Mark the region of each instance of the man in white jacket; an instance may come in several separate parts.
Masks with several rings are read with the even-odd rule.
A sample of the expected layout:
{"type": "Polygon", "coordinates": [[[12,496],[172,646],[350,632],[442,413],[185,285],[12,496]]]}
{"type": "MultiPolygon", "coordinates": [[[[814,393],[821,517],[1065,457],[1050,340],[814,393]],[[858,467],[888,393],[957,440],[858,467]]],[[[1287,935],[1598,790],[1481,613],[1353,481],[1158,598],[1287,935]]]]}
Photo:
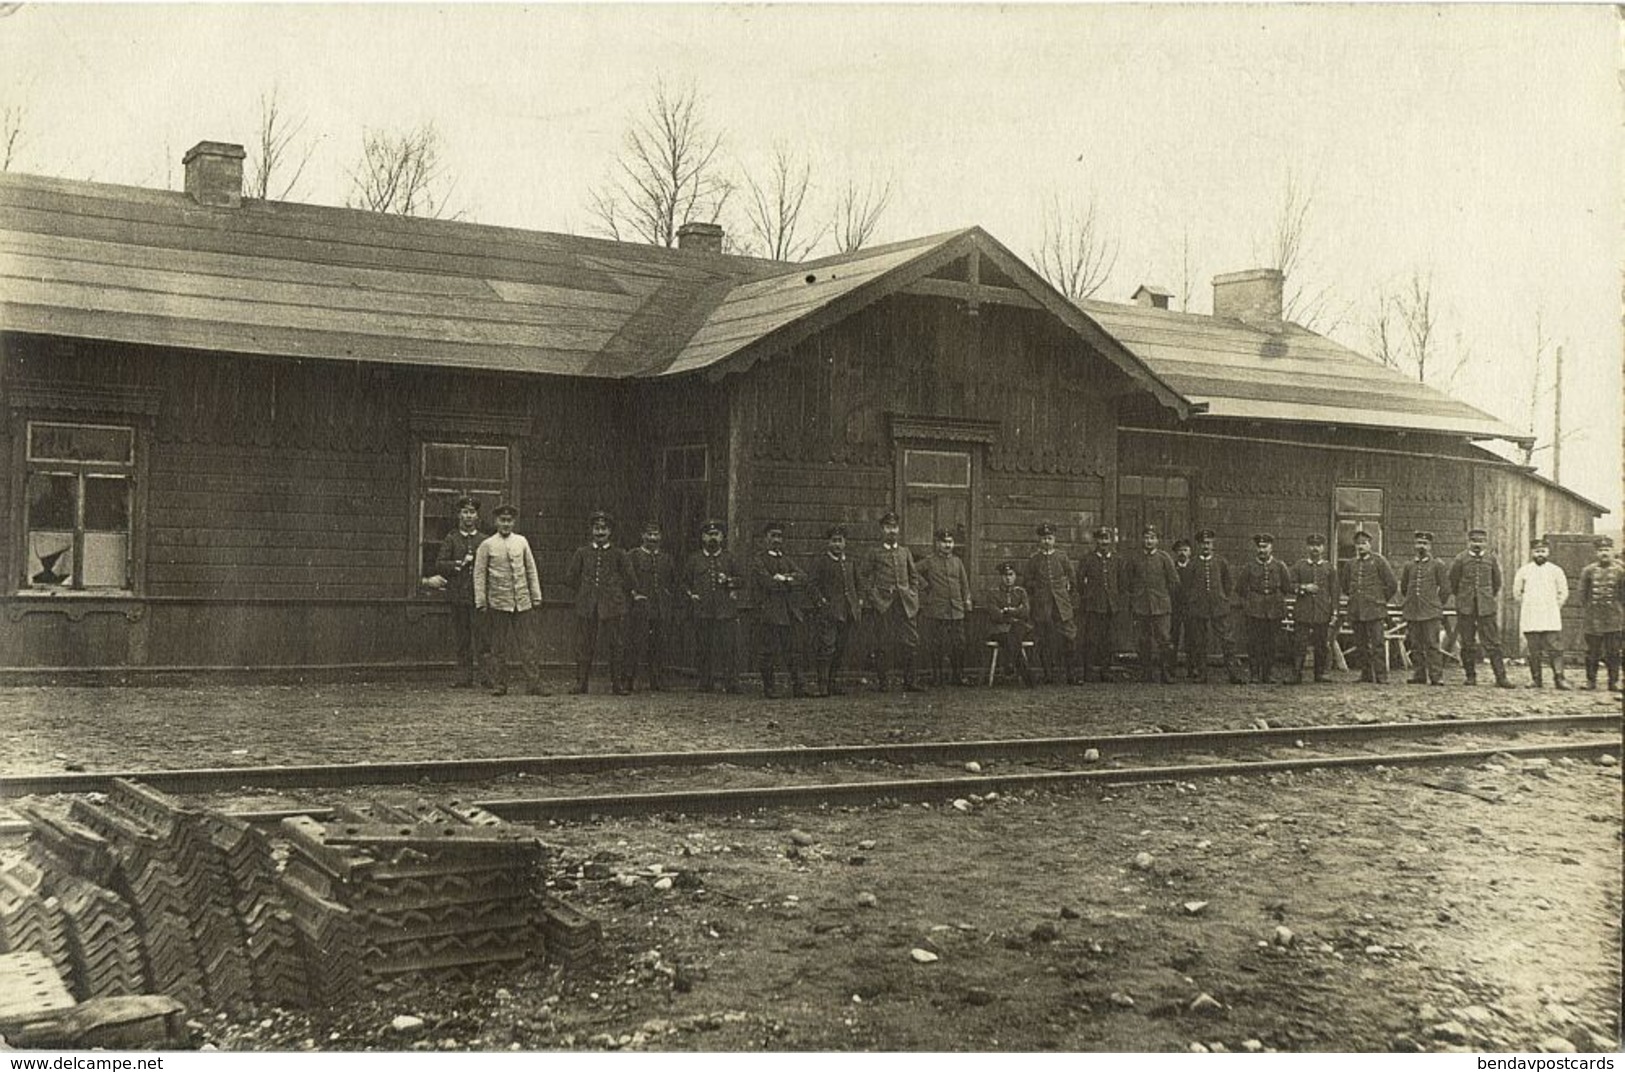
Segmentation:
{"type": "Polygon", "coordinates": [[[1542,658],[1548,655],[1552,665],[1555,689],[1566,690],[1561,635],[1562,626],[1561,609],[1569,594],[1567,580],[1563,569],[1549,560],[1549,547],[1544,539],[1538,538],[1531,542],[1531,561],[1521,566],[1515,576],[1513,593],[1519,604],[1520,628],[1526,640],[1532,688],[1542,688],[1542,658]]]}

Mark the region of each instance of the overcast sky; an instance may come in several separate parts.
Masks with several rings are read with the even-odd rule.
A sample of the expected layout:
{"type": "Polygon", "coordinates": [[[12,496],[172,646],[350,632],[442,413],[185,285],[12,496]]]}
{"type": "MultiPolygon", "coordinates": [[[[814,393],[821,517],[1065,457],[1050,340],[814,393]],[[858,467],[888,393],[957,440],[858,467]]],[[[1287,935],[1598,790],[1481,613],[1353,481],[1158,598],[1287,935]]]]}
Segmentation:
{"type": "MultiPolygon", "coordinates": [[[[1123,300],[1143,281],[1180,289],[1186,236],[1198,286],[1191,309],[1208,311],[1212,274],[1262,265],[1288,171],[1313,195],[1300,285],[1331,289],[1329,332],[1363,351],[1374,295],[1430,272],[1447,362],[1471,354],[1453,393],[1527,428],[1536,315],[1564,353],[1563,482],[1619,512],[1621,443],[1622,31],[1612,6],[1113,6],[517,7],[25,5],[0,19],[0,103],[25,110],[15,170],[148,186],[179,185],[181,153],[199,139],[252,143],[260,94],[273,87],[317,142],[297,198],[342,205],[364,130],[437,123],[456,182],[452,204],[476,222],[589,233],[588,191],[608,173],[630,114],[646,102],[655,79],[696,86],[732,164],[757,169],[778,142],[810,157],[820,213],[838,182],[890,176],[897,191],[878,238],[899,239],[977,223],[1029,260],[1049,197],[1095,198],[1122,251],[1100,299],[1123,300]]],[[[1539,435],[1550,435],[1550,398],[1544,398],[1539,435]]]]}

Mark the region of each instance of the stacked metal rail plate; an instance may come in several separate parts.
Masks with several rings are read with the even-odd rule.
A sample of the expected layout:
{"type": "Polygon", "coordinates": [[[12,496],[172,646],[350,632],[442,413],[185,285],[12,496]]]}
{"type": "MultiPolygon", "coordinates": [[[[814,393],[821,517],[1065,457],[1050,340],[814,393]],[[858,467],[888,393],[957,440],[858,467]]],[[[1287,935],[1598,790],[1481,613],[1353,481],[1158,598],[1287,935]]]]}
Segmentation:
{"type": "Polygon", "coordinates": [[[323,824],[304,817],[284,819],[281,830],[290,842],[290,857],[279,881],[292,909],[311,970],[312,982],[325,1001],[343,1000],[369,990],[387,989],[406,976],[468,977],[541,958],[546,952],[541,884],[547,849],[532,830],[501,823],[480,810],[423,804],[407,810],[383,805],[340,809],[334,821],[323,824]]]}
{"type": "Polygon", "coordinates": [[[26,858],[16,858],[0,867],[0,954],[26,951],[39,953],[58,971],[66,971],[69,963],[68,929],[60,901],[45,889],[45,871],[26,858]]]}

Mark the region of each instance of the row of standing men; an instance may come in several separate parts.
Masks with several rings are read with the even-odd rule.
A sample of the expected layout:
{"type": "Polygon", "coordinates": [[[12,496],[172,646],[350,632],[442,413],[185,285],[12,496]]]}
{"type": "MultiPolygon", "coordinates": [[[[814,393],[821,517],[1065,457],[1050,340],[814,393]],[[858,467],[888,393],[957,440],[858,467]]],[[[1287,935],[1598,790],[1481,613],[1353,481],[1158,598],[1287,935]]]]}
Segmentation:
{"type": "MultiPolygon", "coordinates": [[[[1171,682],[1183,646],[1192,679],[1206,681],[1208,656],[1217,644],[1231,682],[1244,683],[1231,625],[1233,612],[1244,620],[1250,680],[1269,684],[1282,645],[1290,597],[1293,623],[1288,682],[1299,683],[1311,652],[1314,680],[1325,681],[1340,611],[1349,623],[1363,657],[1362,680],[1387,681],[1385,625],[1389,605],[1399,594],[1416,665],[1415,683],[1443,683],[1439,637],[1445,603],[1454,600],[1467,684],[1475,683],[1479,655],[1488,655],[1498,686],[1509,687],[1496,617],[1503,573],[1480,528],[1469,532],[1469,547],[1447,566],[1431,557],[1432,534],[1416,533],[1417,556],[1397,575],[1363,532],[1354,535],[1355,555],[1336,568],[1326,560],[1324,536],[1309,535],[1304,558],[1290,567],[1275,557],[1270,534],[1254,536],[1255,555],[1236,569],[1215,552],[1211,529],[1162,553],[1154,525],[1142,530],[1140,551],[1118,555],[1112,529],[1095,529],[1095,547],[1075,566],[1057,546],[1054,525],[1037,526],[1038,547],[1024,563],[1004,562],[988,608],[993,640],[1007,648],[1007,663],[1032,685],[1023,642],[1032,632],[1046,683],[1104,681],[1114,652],[1113,623],[1126,610],[1134,620],[1143,680],[1171,682]]],[[[826,531],[826,548],[805,571],[783,551],[783,524],[764,525],[762,550],[743,562],[725,547],[725,525],[713,520],[701,526],[701,547],[680,563],[661,549],[662,527],[651,521],[632,550],[614,548],[609,515],[593,513],[589,542],[572,554],[563,583],[574,593],[576,679],[572,692],[585,692],[600,648],[606,654],[613,692],[628,693],[640,668],[652,690],[662,690],[672,627],[685,616],[693,622],[701,690],[738,691],[735,657],[741,593],[754,591],[756,648],[765,695],[777,696],[776,670],[783,667],[794,695],[840,693],[838,673],[862,626],[880,690],[897,670],[906,691],[924,688],[915,671],[922,626],[932,679],[964,683],[965,621],[973,606],[969,579],[950,532],[935,532],[933,553],[917,560],[901,542],[897,515],[881,517],[881,542],[856,559],[848,553],[843,525],[826,531]],[[801,633],[810,644],[814,682],[810,691],[800,672],[801,633]]],[[[536,658],[526,615],[541,603],[541,582],[529,544],[512,530],[517,511],[507,504],[496,509],[497,533],[488,537],[479,531],[479,503],[467,498],[458,503],[458,526],[443,541],[435,578],[451,595],[462,685],[473,684],[475,657],[481,654],[494,692],[505,693],[508,663],[524,666],[532,691],[538,691],[536,658]]],[[[1583,579],[1589,643],[1595,605],[1599,640],[1586,666],[1593,686],[1598,662],[1607,662],[1610,688],[1619,686],[1620,607],[1625,606],[1625,577],[1599,541],[1600,575],[1583,579]]],[[[1540,684],[1540,653],[1549,651],[1558,688],[1565,687],[1555,629],[1532,630],[1525,610],[1534,683],[1540,684]]],[[[1536,559],[1517,575],[1518,598],[1549,586],[1543,548],[1534,548],[1536,559]]]]}

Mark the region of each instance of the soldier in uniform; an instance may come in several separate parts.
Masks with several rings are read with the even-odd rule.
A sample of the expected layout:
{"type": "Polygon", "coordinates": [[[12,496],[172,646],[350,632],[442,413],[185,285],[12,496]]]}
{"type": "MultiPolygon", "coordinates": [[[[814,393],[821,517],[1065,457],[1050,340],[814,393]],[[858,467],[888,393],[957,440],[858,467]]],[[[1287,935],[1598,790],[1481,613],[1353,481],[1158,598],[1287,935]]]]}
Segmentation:
{"type": "Polygon", "coordinates": [[[1218,641],[1229,680],[1233,684],[1243,684],[1230,621],[1235,584],[1229,563],[1215,552],[1215,533],[1209,528],[1196,533],[1197,552],[1183,578],[1181,600],[1185,615],[1194,680],[1206,683],[1208,676],[1207,662],[1214,640],[1218,641]]]}
{"type": "Polygon", "coordinates": [[[1564,674],[1564,656],[1561,638],[1562,623],[1561,609],[1569,594],[1566,575],[1561,567],[1549,561],[1549,546],[1543,537],[1531,540],[1531,561],[1521,566],[1514,577],[1514,596],[1520,604],[1520,627],[1527,645],[1532,688],[1543,687],[1542,667],[1543,657],[1551,659],[1555,689],[1564,690],[1568,688],[1564,674]]]}
{"type": "MultiPolygon", "coordinates": [[[[1173,664],[1177,667],[1181,651],[1187,648],[1184,609],[1183,605],[1184,583],[1193,555],[1193,547],[1190,540],[1180,537],[1171,546],[1170,551],[1180,578],[1180,583],[1173,593],[1173,610],[1170,626],[1170,648],[1173,664]]],[[[1187,677],[1193,676],[1194,665],[1187,650],[1187,677]]]]}
{"type": "Polygon", "coordinates": [[[1330,644],[1336,641],[1332,629],[1338,610],[1339,586],[1334,567],[1324,558],[1325,537],[1317,533],[1306,538],[1306,557],[1298,562],[1292,569],[1292,590],[1295,596],[1293,613],[1294,631],[1292,684],[1302,684],[1306,653],[1313,651],[1312,667],[1314,682],[1326,682],[1330,644]]]}
{"type": "Polygon", "coordinates": [[[1503,574],[1496,555],[1487,552],[1487,531],[1480,527],[1468,531],[1468,548],[1454,558],[1448,572],[1449,591],[1455,602],[1465,684],[1476,685],[1477,667],[1481,654],[1487,654],[1494,674],[1496,687],[1509,689],[1513,687],[1507,676],[1497,620],[1498,601],[1503,585],[1503,574]]]}
{"type": "Polygon", "coordinates": [[[900,663],[904,674],[904,690],[911,692],[925,691],[915,680],[915,662],[919,639],[916,621],[920,606],[920,573],[909,550],[900,543],[900,521],[895,512],[888,511],[880,519],[882,540],[864,559],[859,580],[860,593],[871,619],[873,636],[877,644],[876,663],[878,692],[889,691],[889,672],[900,663]]]}
{"type": "Polygon", "coordinates": [[[535,558],[526,538],[514,532],[518,508],[504,503],[493,512],[498,530],[478,546],[473,567],[475,607],[485,616],[489,646],[489,670],[493,695],[507,695],[507,668],[510,657],[519,661],[526,675],[530,695],[540,695],[539,669],[531,623],[534,609],[541,604],[541,585],[535,558]]]}
{"type": "Polygon", "coordinates": [[[1399,592],[1399,582],[1387,560],[1372,550],[1372,536],[1361,530],[1353,535],[1355,556],[1340,565],[1340,587],[1348,600],[1347,613],[1358,647],[1365,660],[1360,681],[1387,684],[1387,657],[1384,633],[1388,602],[1399,592]]]}
{"type": "Polygon", "coordinates": [[[826,531],[827,550],[815,559],[810,570],[810,594],[814,612],[814,645],[819,690],[825,695],[840,695],[842,691],[838,679],[851,635],[861,619],[861,603],[854,564],[846,553],[847,531],[844,525],[835,525],[826,531]]]}
{"type": "Polygon", "coordinates": [[[1109,527],[1100,527],[1093,531],[1094,549],[1084,556],[1078,567],[1078,600],[1083,622],[1083,663],[1081,675],[1085,681],[1093,674],[1102,684],[1110,680],[1109,671],[1113,654],[1113,623],[1121,608],[1121,560],[1115,553],[1115,534],[1109,527]]]}
{"type": "Polygon", "coordinates": [[[1142,550],[1138,553],[1125,556],[1122,566],[1123,594],[1133,616],[1143,682],[1149,683],[1160,679],[1163,684],[1172,684],[1173,664],[1169,646],[1173,596],[1180,579],[1172,558],[1158,547],[1161,538],[1155,525],[1146,525],[1142,531],[1142,550]]]}
{"type": "Polygon", "coordinates": [[[763,527],[764,549],[755,557],[752,569],[758,600],[757,615],[759,667],[766,699],[779,698],[775,683],[775,663],[782,663],[790,680],[793,696],[806,697],[796,650],[796,627],[803,619],[801,596],[807,584],[807,575],[783,552],[784,524],[771,520],[763,527]]]}
{"type": "Polygon", "coordinates": [[[590,543],[576,549],[567,566],[564,583],[574,591],[576,682],[570,691],[575,694],[586,694],[600,638],[607,649],[609,673],[614,694],[624,695],[630,692],[630,671],[624,664],[624,619],[636,588],[636,580],[625,552],[611,544],[611,518],[601,510],[590,514],[590,543]]]}
{"type": "Polygon", "coordinates": [[[1288,567],[1273,555],[1273,534],[1261,533],[1254,536],[1255,556],[1242,567],[1238,584],[1238,592],[1245,620],[1250,680],[1260,684],[1273,684],[1273,672],[1286,613],[1285,596],[1292,583],[1288,567]]]}
{"type": "Polygon", "coordinates": [[[663,676],[666,665],[666,630],[674,612],[674,596],[676,568],[671,556],[662,549],[663,530],[660,524],[652,519],[643,526],[640,545],[627,553],[634,579],[634,596],[627,616],[626,657],[628,687],[632,686],[640,666],[644,667],[649,691],[663,691],[663,676]]]}
{"type": "Polygon", "coordinates": [[[1029,597],[1039,656],[1046,683],[1052,685],[1072,680],[1073,674],[1071,646],[1076,637],[1072,585],[1073,568],[1066,554],[1056,548],[1056,529],[1051,523],[1043,522],[1035,528],[1040,548],[1029,557],[1024,581],[1029,597]],[[1065,677],[1061,679],[1056,671],[1064,671],[1065,677]]]}
{"type": "Polygon", "coordinates": [[[468,688],[473,686],[476,666],[485,661],[486,639],[474,598],[474,563],[479,545],[487,538],[479,526],[480,503],[466,496],[456,501],[458,525],[443,538],[436,562],[436,576],[449,601],[457,655],[458,677],[452,687],[468,688]]]}
{"type": "Polygon", "coordinates": [[[954,553],[955,537],[952,531],[942,528],[934,533],[934,553],[918,563],[922,586],[921,611],[933,684],[941,684],[940,669],[944,658],[949,663],[952,684],[964,685],[965,637],[965,617],[973,608],[968,575],[964,562],[954,553]]]}
{"type": "Polygon", "coordinates": [[[1442,685],[1442,655],[1440,640],[1444,606],[1450,591],[1448,566],[1432,555],[1433,533],[1419,530],[1414,535],[1416,557],[1403,567],[1401,581],[1403,618],[1406,622],[1407,641],[1413,662],[1413,671],[1408,683],[1442,685]]]}
{"type": "Polygon", "coordinates": [[[1580,596],[1584,617],[1584,632],[1587,645],[1585,689],[1596,689],[1599,663],[1605,664],[1609,691],[1621,690],[1622,637],[1625,633],[1625,569],[1614,558],[1614,545],[1611,537],[1599,536],[1594,541],[1596,560],[1583,568],[1580,579],[1580,596]]]}
{"type": "Polygon", "coordinates": [[[1017,672],[1026,688],[1034,688],[1034,679],[1022,645],[1031,633],[1029,597],[1025,589],[1017,583],[1017,568],[1015,562],[1007,561],[999,566],[1000,583],[991,600],[992,622],[989,638],[999,642],[1007,665],[1017,672]]]}
{"type": "Polygon", "coordinates": [[[725,526],[718,520],[707,520],[701,528],[701,548],[691,553],[684,564],[682,583],[695,619],[696,655],[700,692],[711,692],[719,684],[729,693],[739,693],[735,667],[737,644],[737,595],[743,576],[731,552],[723,548],[725,526]]]}

